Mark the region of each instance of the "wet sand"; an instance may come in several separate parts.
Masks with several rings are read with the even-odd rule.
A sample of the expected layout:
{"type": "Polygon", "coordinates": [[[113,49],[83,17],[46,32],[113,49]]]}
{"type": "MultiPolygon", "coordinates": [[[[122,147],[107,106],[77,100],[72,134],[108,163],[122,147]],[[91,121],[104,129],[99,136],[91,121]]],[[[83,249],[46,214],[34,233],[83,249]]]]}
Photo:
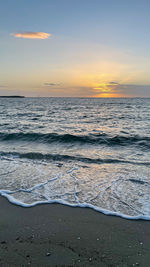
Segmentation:
{"type": "Polygon", "coordinates": [[[30,208],[23,208],[11,204],[5,199],[0,196],[0,266],[48,266],[123,266],[141,266],[146,267],[150,266],[150,221],[137,221],[127,220],[112,216],[107,216],[86,208],[73,208],[57,204],[50,204],[40,205],[30,208]]]}

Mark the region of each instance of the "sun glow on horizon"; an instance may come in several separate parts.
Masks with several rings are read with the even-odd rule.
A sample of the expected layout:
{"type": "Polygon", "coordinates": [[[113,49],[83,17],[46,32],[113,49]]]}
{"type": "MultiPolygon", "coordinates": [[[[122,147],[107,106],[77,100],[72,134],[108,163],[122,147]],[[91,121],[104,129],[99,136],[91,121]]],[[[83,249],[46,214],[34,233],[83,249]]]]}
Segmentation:
{"type": "Polygon", "coordinates": [[[102,93],[94,95],[91,97],[100,98],[114,98],[125,97],[125,95],[110,93],[102,93]]]}
{"type": "Polygon", "coordinates": [[[120,95],[120,90],[118,90],[118,88],[120,84],[118,82],[112,81],[108,81],[110,82],[104,82],[96,84],[94,88],[93,86],[93,94],[95,91],[94,97],[100,97],[104,98],[115,97],[119,97],[123,95],[121,93],[120,95]]]}

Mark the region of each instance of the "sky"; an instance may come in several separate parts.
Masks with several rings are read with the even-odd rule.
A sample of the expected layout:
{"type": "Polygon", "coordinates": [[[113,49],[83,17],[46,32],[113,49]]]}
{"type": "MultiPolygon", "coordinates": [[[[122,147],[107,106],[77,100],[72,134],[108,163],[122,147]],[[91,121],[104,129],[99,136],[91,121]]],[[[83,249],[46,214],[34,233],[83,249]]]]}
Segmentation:
{"type": "Polygon", "coordinates": [[[10,0],[0,0],[0,95],[19,95],[45,97],[150,97],[150,0],[127,0],[125,1],[117,0],[10,0]]]}

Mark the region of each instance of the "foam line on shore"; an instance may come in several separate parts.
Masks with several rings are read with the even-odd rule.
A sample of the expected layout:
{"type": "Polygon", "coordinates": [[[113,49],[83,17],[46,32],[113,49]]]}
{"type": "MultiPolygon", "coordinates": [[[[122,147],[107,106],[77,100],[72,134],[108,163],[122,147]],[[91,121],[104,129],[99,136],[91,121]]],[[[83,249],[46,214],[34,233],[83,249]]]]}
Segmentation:
{"type": "Polygon", "coordinates": [[[31,204],[24,203],[20,201],[17,201],[11,194],[12,192],[8,190],[0,190],[0,195],[8,199],[9,202],[16,205],[20,206],[24,208],[28,208],[33,207],[40,204],[59,204],[68,206],[72,207],[89,208],[101,213],[106,214],[104,215],[116,216],[120,217],[124,219],[133,220],[150,220],[150,218],[149,216],[139,215],[135,216],[131,216],[117,212],[113,211],[111,211],[104,209],[98,207],[91,204],[85,203],[79,203],[75,204],[69,203],[65,201],[61,200],[49,200],[51,199],[44,201],[40,201],[34,202],[31,204]]]}

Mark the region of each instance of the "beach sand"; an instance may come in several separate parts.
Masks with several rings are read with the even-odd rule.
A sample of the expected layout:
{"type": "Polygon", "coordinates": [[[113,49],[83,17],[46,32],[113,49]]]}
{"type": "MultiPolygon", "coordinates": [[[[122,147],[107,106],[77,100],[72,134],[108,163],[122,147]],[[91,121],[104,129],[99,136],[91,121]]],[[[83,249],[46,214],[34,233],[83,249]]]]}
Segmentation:
{"type": "Polygon", "coordinates": [[[40,205],[30,208],[24,208],[10,204],[6,199],[0,196],[0,266],[70,266],[141,266],[146,267],[150,266],[150,221],[139,221],[127,220],[112,216],[107,216],[87,208],[73,208],[57,204],[50,204],[40,205]]]}

